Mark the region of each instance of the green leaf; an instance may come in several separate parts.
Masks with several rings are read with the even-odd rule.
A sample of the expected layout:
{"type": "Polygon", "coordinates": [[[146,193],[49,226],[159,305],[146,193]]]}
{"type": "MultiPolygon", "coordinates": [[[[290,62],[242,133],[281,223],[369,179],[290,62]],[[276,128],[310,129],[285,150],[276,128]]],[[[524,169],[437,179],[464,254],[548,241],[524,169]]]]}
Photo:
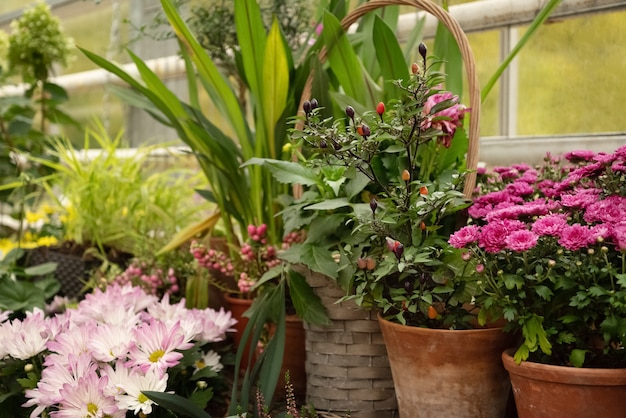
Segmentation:
{"type": "Polygon", "coordinates": [[[292,184],[313,185],[318,183],[318,177],[315,171],[295,162],[260,158],[251,158],[243,164],[243,166],[254,165],[261,165],[269,169],[275,179],[280,182],[288,184],[292,184]]]}
{"type": "Polygon", "coordinates": [[[38,280],[33,283],[37,288],[41,289],[43,293],[46,300],[51,298],[55,296],[61,289],[61,284],[56,278],[52,277],[49,277],[38,280]]]}
{"type": "Polygon", "coordinates": [[[30,310],[36,307],[43,310],[45,306],[44,292],[32,283],[21,281],[13,281],[9,280],[4,282],[0,288],[0,307],[4,310],[20,311],[25,310],[30,310]]]}
{"type": "Polygon", "coordinates": [[[262,88],[264,75],[262,65],[258,65],[264,62],[264,57],[266,49],[266,35],[262,17],[259,6],[255,0],[235,0],[235,23],[238,43],[241,51],[241,55],[245,76],[251,91],[256,97],[260,98],[263,93],[262,88]]]}
{"type": "Polygon", "coordinates": [[[374,22],[373,37],[373,41],[376,52],[376,56],[381,70],[382,76],[386,83],[384,87],[386,98],[393,98],[402,97],[402,91],[390,82],[392,80],[409,80],[409,74],[408,67],[396,35],[392,29],[380,17],[376,16],[374,22]]]}
{"type": "Polygon", "coordinates": [[[549,301],[554,294],[553,293],[549,287],[543,285],[539,285],[535,287],[535,292],[543,299],[547,301],[549,301]]]}
{"type": "Polygon", "coordinates": [[[263,80],[264,82],[261,95],[262,105],[261,109],[256,109],[263,113],[265,122],[268,154],[273,158],[277,158],[276,151],[275,127],[285,109],[287,102],[290,82],[289,79],[289,69],[287,56],[277,20],[275,18],[269,33],[265,47],[264,64],[262,68],[263,80]]]}
{"type": "Polygon", "coordinates": [[[577,349],[573,349],[571,353],[570,354],[569,359],[571,364],[576,367],[582,367],[584,363],[585,357],[587,350],[577,349]]]}
{"type": "Polygon", "coordinates": [[[25,268],[24,273],[29,276],[35,276],[46,275],[52,273],[56,270],[58,263],[52,262],[47,262],[34,266],[25,268]]]}
{"type": "Polygon", "coordinates": [[[286,260],[295,264],[300,263],[304,264],[310,268],[313,271],[323,274],[334,279],[336,279],[338,275],[338,266],[332,256],[332,253],[328,250],[317,245],[309,243],[305,243],[300,245],[294,245],[282,253],[281,258],[286,260]]]}
{"type": "Polygon", "coordinates": [[[190,400],[176,394],[153,391],[143,391],[142,393],[147,397],[162,407],[184,417],[201,418],[210,418],[212,417],[190,400]]]}
{"type": "Polygon", "coordinates": [[[503,280],[505,285],[508,290],[512,290],[516,288],[520,290],[524,284],[524,281],[522,277],[518,275],[512,274],[504,274],[503,276],[503,280]]]}
{"type": "Polygon", "coordinates": [[[291,299],[299,317],[308,323],[318,325],[326,325],[330,324],[326,309],[317,295],[313,291],[306,281],[304,276],[292,270],[288,274],[288,283],[291,299]]]}
{"type": "Polygon", "coordinates": [[[544,353],[550,355],[552,346],[547,338],[547,334],[543,326],[543,318],[535,314],[531,314],[522,321],[522,332],[524,339],[524,345],[532,352],[536,351],[538,347],[544,353]]]}
{"type": "Polygon", "coordinates": [[[307,206],[303,209],[308,210],[334,210],[339,208],[346,207],[350,206],[350,202],[345,198],[337,198],[333,199],[328,199],[318,203],[307,206]]]}
{"type": "MultiPolygon", "coordinates": [[[[359,103],[366,104],[365,85],[363,74],[359,60],[342,27],[338,19],[329,12],[325,11],[323,19],[323,30],[322,35],[328,54],[328,62],[339,82],[348,96],[352,97],[359,103]]],[[[372,103],[368,104],[373,107],[372,103]]]]}

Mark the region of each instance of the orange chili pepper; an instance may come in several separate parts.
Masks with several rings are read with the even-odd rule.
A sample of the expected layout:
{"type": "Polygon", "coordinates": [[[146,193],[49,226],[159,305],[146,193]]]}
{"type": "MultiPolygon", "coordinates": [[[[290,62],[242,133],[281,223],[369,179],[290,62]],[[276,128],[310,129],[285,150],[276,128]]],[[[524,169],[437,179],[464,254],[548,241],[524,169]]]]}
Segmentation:
{"type": "Polygon", "coordinates": [[[429,319],[436,319],[438,315],[438,313],[434,306],[430,305],[428,308],[428,312],[427,314],[429,319]]]}

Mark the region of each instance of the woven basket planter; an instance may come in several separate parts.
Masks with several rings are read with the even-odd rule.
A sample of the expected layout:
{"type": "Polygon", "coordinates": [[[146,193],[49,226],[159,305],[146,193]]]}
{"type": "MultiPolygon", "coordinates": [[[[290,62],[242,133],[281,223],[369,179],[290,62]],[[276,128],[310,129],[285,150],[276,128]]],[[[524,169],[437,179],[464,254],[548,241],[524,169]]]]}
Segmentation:
{"type": "Polygon", "coordinates": [[[374,418],[397,417],[397,405],[391,372],[382,335],[375,313],[363,310],[352,302],[335,303],[346,294],[331,279],[321,274],[306,271],[301,271],[314,291],[320,298],[327,309],[331,324],[326,326],[318,326],[305,323],[306,341],[307,402],[313,405],[317,410],[336,413],[342,417],[349,411],[352,418],[374,418]]]}

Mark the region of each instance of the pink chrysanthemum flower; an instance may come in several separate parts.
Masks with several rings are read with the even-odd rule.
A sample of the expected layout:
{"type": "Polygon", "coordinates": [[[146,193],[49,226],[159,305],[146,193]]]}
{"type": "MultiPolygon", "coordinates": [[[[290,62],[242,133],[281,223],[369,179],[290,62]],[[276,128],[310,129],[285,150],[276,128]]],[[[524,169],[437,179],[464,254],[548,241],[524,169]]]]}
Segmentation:
{"type": "Polygon", "coordinates": [[[528,250],[536,246],[538,240],[538,236],[532,232],[527,230],[517,230],[512,232],[505,240],[507,248],[513,251],[519,252],[523,252],[528,250]]]}
{"type": "Polygon", "coordinates": [[[480,235],[480,228],[476,225],[469,225],[462,228],[451,235],[448,242],[455,248],[463,248],[472,243],[477,242],[480,235]]]}
{"type": "Polygon", "coordinates": [[[594,238],[589,227],[581,224],[572,224],[574,225],[569,225],[563,228],[558,242],[565,248],[572,251],[578,250],[587,246],[595,242],[595,236],[594,238]]]}
{"type": "Polygon", "coordinates": [[[51,416],[62,418],[122,418],[126,416],[126,412],[118,408],[114,397],[104,395],[108,380],[107,376],[99,377],[96,373],[93,373],[81,378],[73,385],[66,383],[60,391],[62,400],[58,408],[51,416]]]}
{"type": "Polygon", "coordinates": [[[556,237],[560,235],[564,227],[567,226],[567,217],[563,214],[550,214],[542,217],[536,220],[532,225],[531,230],[536,234],[542,236],[552,236],[556,237]]]}
{"type": "Polygon", "coordinates": [[[49,340],[54,337],[51,332],[48,326],[48,321],[44,316],[44,312],[38,308],[33,311],[27,313],[26,317],[22,320],[17,319],[0,324],[0,335],[2,344],[0,344],[0,359],[8,356],[23,360],[29,359],[44,351],[49,340]]]}
{"type": "Polygon", "coordinates": [[[129,357],[128,366],[136,366],[144,373],[148,373],[148,371],[155,371],[161,376],[165,374],[168,368],[173,367],[178,364],[183,355],[179,350],[185,350],[193,347],[193,343],[185,341],[185,337],[181,330],[178,322],[171,326],[167,326],[164,322],[156,320],[152,320],[143,324],[134,330],[134,340],[129,351],[129,357]]]}
{"type": "Polygon", "coordinates": [[[494,253],[498,252],[506,247],[506,238],[514,231],[526,228],[525,227],[525,223],[519,221],[505,220],[500,220],[489,223],[481,228],[481,235],[479,239],[479,245],[490,253],[494,253]]]}

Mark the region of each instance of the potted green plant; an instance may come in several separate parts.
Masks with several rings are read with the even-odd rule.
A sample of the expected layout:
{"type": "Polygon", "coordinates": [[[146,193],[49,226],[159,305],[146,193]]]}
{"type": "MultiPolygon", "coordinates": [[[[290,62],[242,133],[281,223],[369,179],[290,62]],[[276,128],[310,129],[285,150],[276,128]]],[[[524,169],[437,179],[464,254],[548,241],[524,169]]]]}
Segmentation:
{"type": "Polygon", "coordinates": [[[626,393],[626,354],[623,349],[626,326],[625,313],[625,282],[623,209],[625,204],[623,184],[626,150],[622,147],[610,155],[577,150],[560,157],[547,156],[544,165],[536,169],[523,164],[495,169],[495,174],[485,181],[469,212],[473,222],[453,235],[450,242],[465,253],[465,257],[475,270],[481,285],[481,300],[485,313],[500,314],[508,321],[508,328],[523,336],[514,350],[502,356],[513,383],[520,417],[548,416],[552,413],[570,416],[620,416],[623,412],[623,400],[626,393]],[[533,378],[533,388],[545,379],[550,387],[531,391],[521,376],[533,378]],[[608,392],[618,397],[612,401],[595,392],[604,384],[609,385],[608,392]],[[524,398],[531,392],[538,396],[537,400],[524,398]],[[544,406],[537,406],[538,399],[549,402],[544,406]],[[594,399],[592,403],[578,402],[582,399],[594,399]],[[569,388],[567,382],[581,385],[569,388]]]}

